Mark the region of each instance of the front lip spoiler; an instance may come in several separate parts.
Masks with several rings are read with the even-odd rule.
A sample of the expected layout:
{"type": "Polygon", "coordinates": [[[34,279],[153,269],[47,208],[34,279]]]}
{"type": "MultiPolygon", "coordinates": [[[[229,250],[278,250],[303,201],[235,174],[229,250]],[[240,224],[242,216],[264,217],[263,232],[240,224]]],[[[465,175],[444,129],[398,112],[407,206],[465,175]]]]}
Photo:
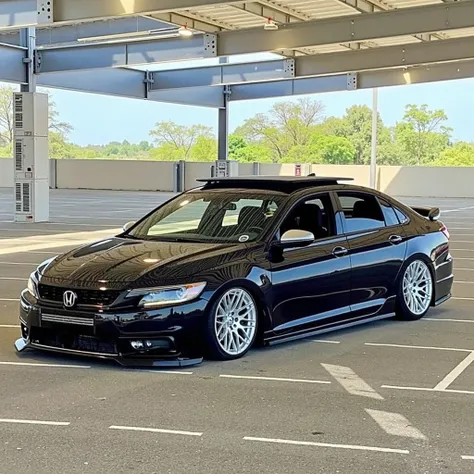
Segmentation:
{"type": "Polygon", "coordinates": [[[117,361],[120,365],[128,367],[187,367],[197,365],[203,362],[203,357],[191,358],[184,358],[175,356],[168,358],[154,360],[153,358],[145,359],[125,358],[120,354],[106,354],[86,351],[82,351],[74,349],[60,348],[31,342],[22,338],[17,339],[14,344],[16,351],[21,353],[27,349],[38,349],[51,352],[62,353],[87,357],[112,360],[117,361]]]}

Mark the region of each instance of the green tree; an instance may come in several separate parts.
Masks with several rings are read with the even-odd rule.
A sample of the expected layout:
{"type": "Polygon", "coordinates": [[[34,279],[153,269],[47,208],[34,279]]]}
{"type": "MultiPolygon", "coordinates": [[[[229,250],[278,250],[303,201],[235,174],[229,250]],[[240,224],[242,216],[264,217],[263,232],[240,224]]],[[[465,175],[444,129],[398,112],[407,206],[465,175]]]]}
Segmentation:
{"type": "Polygon", "coordinates": [[[317,124],[321,122],[323,118],[324,107],[322,103],[305,97],[295,102],[289,101],[276,103],[267,114],[258,114],[244,122],[242,126],[237,128],[235,134],[243,137],[248,143],[264,145],[271,150],[272,161],[277,162],[282,160],[294,146],[304,145],[308,144],[317,124]]]}
{"type": "Polygon", "coordinates": [[[283,158],[282,162],[291,163],[334,164],[353,164],[356,151],[354,146],[347,138],[334,136],[320,135],[314,135],[309,145],[298,145],[292,148],[287,155],[283,158]]]}
{"type": "Polygon", "coordinates": [[[196,140],[190,151],[190,160],[202,162],[200,161],[208,162],[213,161],[217,159],[217,142],[215,138],[211,137],[203,136],[199,136],[196,140]]]}
{"type": "Polygon", "coordinates": [[[426,104],[420,106],[408,104],[402,121],[396,124],[396,140],[400,146],[404,164],[411,165],[422,165],[431,163],[438,159],[441,153],[449,146],[451,129],[444,124],[449,120],[444,110],[430,110],[426,104]]]}
{"type": "MultiPolygon", "coordinates": [[[[354,164],[369,164],[371,155],[372,131],[372,110],[366,105],[358,105],[348,108],[342,118],[331,117],[318,129],[324,134],[347,138],[351,142],[355,149],[354,164]]],[[[378,137],[377,141],[379,146],[383,143],[382,139],[387,136],[383,122],[379,113],[377,127],[378,137]]]]}
{"type": "Polygon", "coordinates": [[[439,158],[433,162],[433,166],[461,166],[470,167],[474,166],[474,143],[458,142],[451,147],[446,149],[442,151],[439,158]]]}
{"type": "Polygon", "coordinates": [[[177,151],[172,154],[182,160],[190,159],[192,147],[196,144],[199,137],[203,137],[212,138],[213,136],[211,127],[200,125],[183,126],[170,121],[162,121],[157,123],[154,129],[150,131],[150,135],[154,138],[156,144],[160,146],[167,145],[167,151],[168,153],[173,149],[177,151]]]}

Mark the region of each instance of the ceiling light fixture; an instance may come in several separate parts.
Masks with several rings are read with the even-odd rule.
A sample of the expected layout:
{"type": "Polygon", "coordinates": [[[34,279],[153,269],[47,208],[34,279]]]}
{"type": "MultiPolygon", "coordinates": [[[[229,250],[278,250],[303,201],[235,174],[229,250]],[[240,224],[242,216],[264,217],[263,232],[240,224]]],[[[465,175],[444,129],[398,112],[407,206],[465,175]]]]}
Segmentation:
{"type": "Polygon", "coordinates": [[[193,35],[193,31],[189,29],[187,25],[186,25],[178,29],[178,31],[179,35],[183,37],[189,37],[193,35]]]}
{"type": "Polygon", "coordinates": [[[270,18],[268,18],[266,23],[264,25],[264,30],[278,30],[278,25],[270,18]]]}

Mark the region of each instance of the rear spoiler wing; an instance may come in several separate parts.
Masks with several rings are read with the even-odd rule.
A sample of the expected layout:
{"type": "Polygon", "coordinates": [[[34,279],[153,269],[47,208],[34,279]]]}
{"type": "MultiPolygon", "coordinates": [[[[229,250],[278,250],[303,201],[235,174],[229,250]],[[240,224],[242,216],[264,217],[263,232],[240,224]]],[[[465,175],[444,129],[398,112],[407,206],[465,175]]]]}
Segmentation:
{"type": "Polygon", "coordinates": [[[419,206],[411,206],[412,211],[413,210],[422,216],[430,220],[431,221],[436,221],[440,218],[441,214],[441,210],[437,207],[419,206]]]}

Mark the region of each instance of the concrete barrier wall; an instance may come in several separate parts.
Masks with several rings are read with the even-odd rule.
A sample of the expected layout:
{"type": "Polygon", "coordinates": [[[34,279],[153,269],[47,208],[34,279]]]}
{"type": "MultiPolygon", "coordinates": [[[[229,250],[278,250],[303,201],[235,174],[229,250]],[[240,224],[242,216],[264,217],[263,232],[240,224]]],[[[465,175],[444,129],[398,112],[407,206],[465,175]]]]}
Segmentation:
{"type": "MultiPolygon", "coordinates": [[[[166,162],[127,160],[56,160],[56,167],[50,166],[52,171],[56,168],[56,187],[66,189],[92,189],[170,191],[174,191],[174,177],[175,162],[166,162]]],[[[400,167],[378,166],[377,171],[377,189],[395,196],[444,197],[461,197],[474,198],[474,167],[400,167]]],[[[353,184],[369,186],[369,166],[346,165],[311,165],[304,173],[311,171],[320,176],[337,176],[354,178],[353,184]]],[[[185,162],[185,188],[189,189],[200,185],[196,179],[210,176],[211,162],[185,162]]],[[[262,163],[260,167],[260,175],[294,175],[295,169],[293,164],[284,164],[262,163]]],[[[13,187],[13,160],[9,158],[0,158],[0,187],[13,187]]],[[[239,165],[239,175],[253,175],[254,167],[253,163],[243,163],[239,165]]],[[[54,186],[54,179],[49,182],[54,186]]],[[[51,178],[55,177],[53,172],[51,178]]]]}
{"type": "Polygon", "coordinates": [[[116,190],[159,191],[174,191],[174,172],[175,162],[167,162],[126,160],[69,160],[57,160],[57,187],[65,189],[93,189],[116,190]]]}
{"type": "Polygon", "coordinates": [[[185,162],[185,189],[187,190],[204,184],[197,182],[197,179],[202,178],[211,177],[211,167],[213,163],[207,162],[185,162]]]}
{"type": "Polygon", "coordinates": [[[0,158],[0,187],[13,187],[13,159],[9,158],[0,158]]]}

